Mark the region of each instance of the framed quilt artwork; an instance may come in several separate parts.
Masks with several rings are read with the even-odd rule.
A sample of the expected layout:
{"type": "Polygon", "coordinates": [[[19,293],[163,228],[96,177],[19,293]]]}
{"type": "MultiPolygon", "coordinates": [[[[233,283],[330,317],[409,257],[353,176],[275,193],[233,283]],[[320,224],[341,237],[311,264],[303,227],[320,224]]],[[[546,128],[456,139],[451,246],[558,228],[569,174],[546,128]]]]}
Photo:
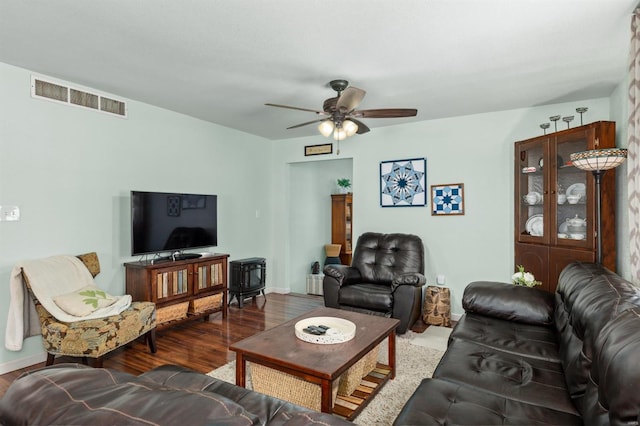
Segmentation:
{"type": "Polygon", "coordinates": [[[462,183],[455,183],[457,184],[433,185],[431,187],[432,215],[436,216],[453,215],[464,215],[464,192],[462,183]]]}
{"type": "Polygon", "coordinates": [[[426,158],[415,158],[402,160],[384,161],[380,163],[380,203],[382,207],[418,207],[426,205],[426,158]]]}

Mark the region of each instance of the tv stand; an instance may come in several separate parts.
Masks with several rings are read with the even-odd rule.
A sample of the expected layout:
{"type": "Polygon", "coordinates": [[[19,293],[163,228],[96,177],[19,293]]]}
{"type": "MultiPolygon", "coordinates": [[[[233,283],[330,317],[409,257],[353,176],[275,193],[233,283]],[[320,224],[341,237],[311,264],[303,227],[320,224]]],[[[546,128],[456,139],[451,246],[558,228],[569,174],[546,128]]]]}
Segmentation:
{"type": "Polygon", "coordinates": [[[133,301],[150,301],[156,303],[156,316],[159,329],[185,321],[200,318],[207,318],[211,313],[221,312],[224,319],[227,315],[227,262],[229,255],[217,253],[200,258],[202,255],[190,253],[177,256],[175,262],[171,256],[164,262],[159,260],[131,262],[125,263],[126,275],[126,293],[132,296],[133,301]],[[190,256],[190,258],[179,260],[181,256],[190,256]]]}

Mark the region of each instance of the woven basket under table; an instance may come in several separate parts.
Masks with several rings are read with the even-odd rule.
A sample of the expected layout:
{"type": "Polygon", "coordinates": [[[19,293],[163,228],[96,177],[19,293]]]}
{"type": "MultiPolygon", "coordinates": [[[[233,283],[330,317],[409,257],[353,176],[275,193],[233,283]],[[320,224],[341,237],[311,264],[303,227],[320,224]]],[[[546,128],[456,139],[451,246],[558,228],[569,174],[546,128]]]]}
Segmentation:
{"type": "Polygon", "coordinates": [[[189,305],[189,301],[185,301],[187,302],[177,303],[172,305],[161,307],[156,310],[156,320],[158,324],[164,323],[169,321],[182,319],[186,317],[189,305]]]}
{"type": "Polygon", "coordinates": [[[192,313],[198,313],[206,311],[212,309],[221,307],[223,297],[222,293],[218,293],[213,295],[200,298],[190,301],[188,312],[192,313]]]}

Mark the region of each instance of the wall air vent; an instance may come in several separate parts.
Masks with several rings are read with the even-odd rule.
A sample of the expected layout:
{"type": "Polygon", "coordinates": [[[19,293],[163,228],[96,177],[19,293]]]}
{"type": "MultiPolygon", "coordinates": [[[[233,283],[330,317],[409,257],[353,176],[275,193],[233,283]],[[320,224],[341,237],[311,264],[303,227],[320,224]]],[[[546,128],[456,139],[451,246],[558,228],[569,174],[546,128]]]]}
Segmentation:
{"type": "Polygon", "coordinates": [[[43,99],[94,110],[125,118],[127,117],[127,107],[126,102],[114,99],[112,96],[107,97],[96,92],[93,93],[56,82],[48,81],[39,77],[31,76],[31,96],[35,98],[43,99]]]}

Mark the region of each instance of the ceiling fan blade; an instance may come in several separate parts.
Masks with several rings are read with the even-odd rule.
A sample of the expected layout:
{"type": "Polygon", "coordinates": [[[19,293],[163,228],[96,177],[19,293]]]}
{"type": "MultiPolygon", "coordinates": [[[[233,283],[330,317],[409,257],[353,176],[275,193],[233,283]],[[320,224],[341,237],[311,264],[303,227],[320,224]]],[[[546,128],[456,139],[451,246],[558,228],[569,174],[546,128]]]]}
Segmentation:
{"type": "Polygon", "coordinates": [[[322,118],[322,119],[313,120],[308,122],[306,122],[289,127],[287,127],[287,130],[301,127],[311,124],[316,123],[327,120],[326,118],[322,118]]]}
{"type": "Polygon", "coordinates": [[[367,126],[362,122],[353,118],[349,117],[348,119],[355,123],[358,127],[357,134],[362,134],[366,133],[370,131],[369,127],[367,126]]]}
{"type": "Polygon", "coordinates": [[[322,115],[329,115],[326,113],[327,112],[310,109],[298,107],[284,105],[268,103],[265,103],[266,106],[270,106],[275,107],[296,110],[311,112],[322,115]]]}
{"type": "Polygon", "coordinates": [[[339,111],[343,113],[348,113],[352,111],[360,104],[366,93],[364,90],[357,88],[353,87],[349,87],[342,91],[337,101],[336,108],[339,111]]]}
{"type": "Polygon", "coordinates": [[[374,109],[354,111],[353,115],[357,117],[368,118],[388,118],[411,117],[417,115],[417,109],[395,108],[390,109],[374,109]]]}

